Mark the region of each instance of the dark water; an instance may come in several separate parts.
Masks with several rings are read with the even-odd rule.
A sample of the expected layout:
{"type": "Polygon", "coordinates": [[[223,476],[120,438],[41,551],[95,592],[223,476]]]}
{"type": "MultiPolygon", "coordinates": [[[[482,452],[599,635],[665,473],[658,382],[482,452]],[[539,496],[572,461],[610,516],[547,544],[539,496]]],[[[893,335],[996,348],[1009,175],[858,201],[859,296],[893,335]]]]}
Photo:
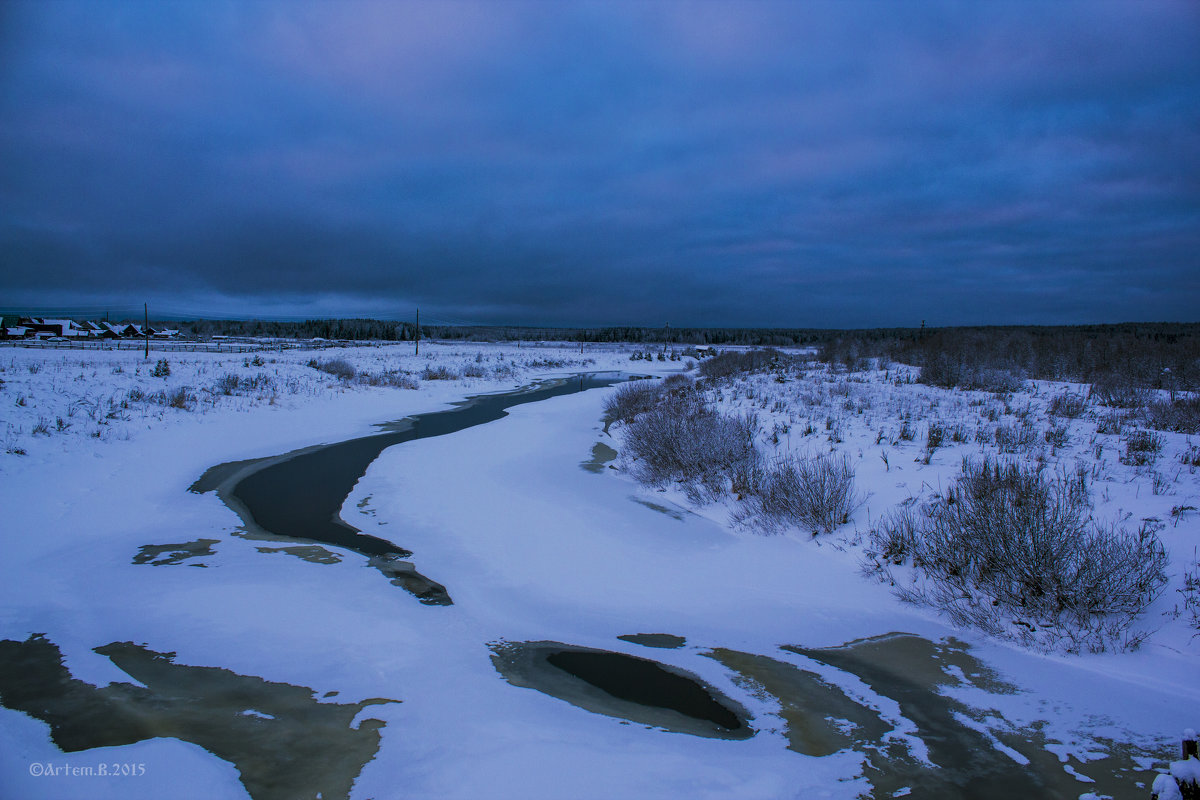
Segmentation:
{"type": "Polygon", "coordinates": [[[624,641],[651,648],[670,649],[676,649],[684,647],[687,642],[685,637],[664,633],[639,633],[621,635],[616,638],[624,641]]]}
{"type": "MultiPolygon", "coordinates": [[[[240,674],[222,668],[176,664],[174,653],[160,653],[130,642],[116,642],[93,648],[136,681],[94,686],[72,676],[57,645],[36,633],[24,641],[0,640],[0,703],[49,724],[53,742],[64,752],[117,747],[164,736],[192,743],[235,765],[247,793],[255,800],[348,797],[357,776],[378,751],[383,722],[377,719],[356,719],[365,708],[395,700],[371,699],[346,705],[317,699],[312,689],[240,674]]],[[[110,755],[96,761],[125,761],[124,756],[110,755]]],[[[53,797],[84,797],[68,791],[53,797]]]]}
{"type": "Polygon", "coordinates": [[[397,561],[413,554],[394,542],[364,533],[342,520],[339,511],[357,482],[384,449],[405,442],[450,434],[505,417],[508,408],[592,389],[610,386],[629,377],[619,373],[590,373],[544,382],[516,391],[472,397],[452,409],[417,415],[380,426],[386,432],[306,449],[276,457],[213,467],[191,488],[195,492],[216,491],[248,524],[274,536],[333,545],[361,554],[396,583],[405,587],[427,604],[449,605],[451,600],[444,587],[418,573],[408,564],[397,561]]]}
{"type": "Polygon", "coordinates": [[[738,740],[752,737],[755,732],[750,726],[750,715],[741,705],[697,676],[674,666],[617,652],[577,646],[551,641],[499,643],[491,645],[493,665],[510,684],[544,693],[591,712],[668,731],[706,737],[738,740]]]}
{"type": "Polygon", "coordinates": [[[590,652],[563,650],[545,656],[548,663],[620,699],[643,705],[671,709],[693,718],[712,722],[724,729],[733,731],[742,727],[742,722],[733,712],[719,703],[702,687],[694,681],[665,669],[655,662],[615,652],[590,652]]]}

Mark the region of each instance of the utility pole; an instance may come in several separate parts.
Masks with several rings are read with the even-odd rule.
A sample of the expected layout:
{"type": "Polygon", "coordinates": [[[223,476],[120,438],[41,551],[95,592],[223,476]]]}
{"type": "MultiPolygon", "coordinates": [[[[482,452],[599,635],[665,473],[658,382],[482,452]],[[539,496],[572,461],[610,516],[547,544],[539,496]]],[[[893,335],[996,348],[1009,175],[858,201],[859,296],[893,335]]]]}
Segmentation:
{"type": "Polygon", "coordinates": [[[415,355],[419,355],[420,328],[419,325],[419,306],[416,310],[416,317],[414,338],[415,342],[415,355]]]}
{"type": "Polygon", "coordinates": [[[148,320],[148,304],[144,303],[144,324],[145,346],[145,350],[144,357],[147,361],[149,357],[149,337],[150,339],[148,320]]]}

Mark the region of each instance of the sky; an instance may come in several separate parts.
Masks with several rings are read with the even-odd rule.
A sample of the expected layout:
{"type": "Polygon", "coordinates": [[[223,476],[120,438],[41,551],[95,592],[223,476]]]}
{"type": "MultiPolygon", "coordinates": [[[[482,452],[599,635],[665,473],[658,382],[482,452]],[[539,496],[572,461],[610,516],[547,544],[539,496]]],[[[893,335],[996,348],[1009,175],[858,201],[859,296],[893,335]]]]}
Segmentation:
{"type": "Polygon", "coordinates": [[[152,316],[293,318],[362,316],[473,324],[824,327],[831,328],[1200,320],[1200,2],[1104,2],[748,2],[553,2],[406,2],[3,0],[0,4],[0,309],[130,313],[148,301],[152,316]]]}

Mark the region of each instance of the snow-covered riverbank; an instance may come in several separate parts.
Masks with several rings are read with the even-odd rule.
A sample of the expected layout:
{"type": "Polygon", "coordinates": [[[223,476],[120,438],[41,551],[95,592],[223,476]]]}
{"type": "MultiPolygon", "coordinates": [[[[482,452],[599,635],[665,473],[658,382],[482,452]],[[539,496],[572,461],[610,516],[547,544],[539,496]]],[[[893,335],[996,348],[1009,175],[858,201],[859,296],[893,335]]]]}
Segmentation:
{"type": "MultiPolygon", "coordinates": [[[[953,700],[946,715],[1017,770],[1042,751],[1065,759],[1061,773],[1082,794],[1093,786],[1067,773],[1120,772],[1121,787],[1150,786],[1150,758],[1170,755],[1180,729],[1195,725],[1197,650],[1181,623],[1153,610],[1163,621],[1139,653],[1045,657],[950,627],[929,610],[899,604],[886,585],[864,578],[854,533],[888,505],[952,472],[961,453],[948,449],[919,464],[918,443],[870,444],[863,431],[903,422],[892,411],[907,410],[930,390],[887,382],[829,390],[842,406],[841,443],[861,452],[859,481],[874,496],[843,533],[816,541],[800,533],[767,537],[728,526],[724,507],[689,508],[681,496],[647,491],[616,470],[583,470],[598,443],[617,446],[600,422],[604,390],[512,408],[505,420],[385,450],[353,491],[341,513],[348,523],[414,551],[424,572],[447,584],[454,606],[426,607],[353,558],[323,559],[238,535],[238,518],[215,497],[186,491],[206,468],[370,432],[374,423],[441,407],[455,399],[581,368],[670,372],[678,362],[632,362],[620,349],[424,346],[420,363],[387,351],[346,353],[356,373],[422,372],[426,366],[488,366],[482,377],[421,381],[417,390],[353,385],[310,367],[302,355],[254,366],[244,356],[173,361],[168,378],[145,375],[152,366],[123,353],[83,365],[78,354],[4,353],[3,418],[25,455],[0,454],[0,493],[8,532],[0,597],[0,639],[23,641],[38,632],[59,647],[72,677],[97,687],[132,679],[94,648],[123,641],[174,654],[174,661],[311,689],[326,702],[397,701],[364,708],[357,720],[383,720],[378,753],[361,771],[351,796],[473,797],[851,797],[870,789],[871,770],[890,757],[917,766],[930,752],[905,699],[821,650],[901,630],[938,645],[932,656],[913,646],[896,656],[925,680],[928,697],[953,700]],[[625,652],[692,672],[751,711],[756,736],[744,741],[708,739],[625,723],[504,680],[491,658],[502,644],[545,641],[625,652]],[[794,736],[800,718],[771,677],[814,674],[830,695],[853,701],[831,724],[853,744],[806,755],[794,736]],[[214,394],[191,408],[134,404],[103,425],[83,405],[154,388],[204,387],[230,373],[252,377],[261,372],[291,392],[214,394]],[[173,559],[134,563],[147,545],[184,544],[212,540],[173,559]],[[650,648],[618,637],[640,633],[670,634],[686,640],[678,649],[650,648]],[[848,405],[873,392],[896,393],[896,406],[877,398],[868,424],[848,405]],[[53,431],[34,434],[30,426],[45,417],[53,431]],[[56,417],[81,420],[59,432],[56,417]],[[515,373],[493,369],[525,359],[515,373]],[[890,468],[871,449],[886,446],[890,468]]],[[[0,708],[0,794],[24,797],[245,797],[235,769],[197,746],[166,738],[64,754],[52,743],[48,726],[20,712],[0,708]],[[144,774],[119,778],[31,774],[34,763],[83,767],[106,762],[144,764],[144,774]]],[[[1195,504],[1195,478],[1184,468],[1160,503],[1195,504]]],[[[1195,542],[1195,515],[1184,514],[1171,535],[1195,542]]],[[[1113,480],[1112,502],[1132,484],[1113,480]]],[[[723,403],[758,403],[743,391],[723,403]]]]}

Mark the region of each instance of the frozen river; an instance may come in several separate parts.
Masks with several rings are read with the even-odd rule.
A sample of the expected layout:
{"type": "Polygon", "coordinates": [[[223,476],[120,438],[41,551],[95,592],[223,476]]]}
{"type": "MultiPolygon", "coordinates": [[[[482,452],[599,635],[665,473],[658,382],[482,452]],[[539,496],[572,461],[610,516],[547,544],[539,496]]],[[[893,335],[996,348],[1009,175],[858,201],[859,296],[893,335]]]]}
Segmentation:
{"type": "Polygon", "coordinates": [[[607,468],[615,445],[600,424],[603,378],[576,378],[417,417],[379,432],[222,464],[182,493],[188,467],[220,446],[182,456],[162,447],[163,473],[146,466],[140,493],[127,489],[129,525],[101,521],[72,545],[22,542],[15,557],[65,576],[26,585],[37,619],[8,627],[46,635],[6,638],[0,675],[3,715],[5,788],[22,797],[151,797],[169,787],[174,796],[292,798],[307,785],[327,797],[759,797],[1068,797],[1091,791],[1125,797],[1147,792],[1147,759],[1161,754],[1146,732],[1182,730],[1189,716],[1170,680],[1157,687],[1122,662],[1037,656],[953,630],[928,613],[898,604],[885,586],[862,579],[854,554],[829,542],[731,531],[722,521],[672,504],[607,468]],[[81,768],[109,762],[143,772],[98,782],[94,775],[32,776],[29,763],[81,768]],[[155,476],[186,498],[176,503],[152,488],[155,476]]]}

